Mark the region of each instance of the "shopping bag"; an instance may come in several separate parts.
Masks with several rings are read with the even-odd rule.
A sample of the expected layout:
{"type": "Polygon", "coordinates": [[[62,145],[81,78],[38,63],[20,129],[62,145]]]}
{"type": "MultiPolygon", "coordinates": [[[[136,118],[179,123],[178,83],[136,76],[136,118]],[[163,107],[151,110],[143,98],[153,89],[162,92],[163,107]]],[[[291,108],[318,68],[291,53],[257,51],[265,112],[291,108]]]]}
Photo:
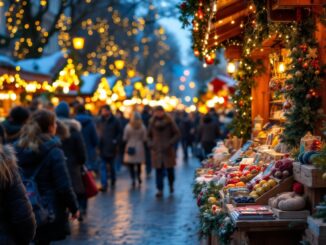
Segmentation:
{"type": "Polygon", "coordinates": [[[90,198],[95,196],[98,194],[98,190],[94,177],[91,170],[90,172],[84,165],[83,170],[82,177],[85,188],[85,193],[87,198],[90,198]]]}

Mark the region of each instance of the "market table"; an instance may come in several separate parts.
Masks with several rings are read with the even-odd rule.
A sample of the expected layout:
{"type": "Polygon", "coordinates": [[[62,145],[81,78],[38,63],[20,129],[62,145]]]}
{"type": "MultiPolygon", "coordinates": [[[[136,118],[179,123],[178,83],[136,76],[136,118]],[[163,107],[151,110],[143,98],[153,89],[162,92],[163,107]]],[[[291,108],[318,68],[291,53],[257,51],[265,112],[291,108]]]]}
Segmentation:
{"type": "MultiPolygon", "coordinates": [[[[302,235],[306,227],[306,221],[298,219],[280,219],[276,218],[275,220],[236,220],[231,216],[232,221],[236,224],[237,229],[233,236],[232,244],[237,245],[243,245],[248,244],[253,245],[257,244],[258,245],[264,244],[265,245],[284,245],[297,245],[302,239],[302,235]]],[[[231,204],[227,204],[226,207],[229,214],[234,210],[234,206],[231,204]]]]}

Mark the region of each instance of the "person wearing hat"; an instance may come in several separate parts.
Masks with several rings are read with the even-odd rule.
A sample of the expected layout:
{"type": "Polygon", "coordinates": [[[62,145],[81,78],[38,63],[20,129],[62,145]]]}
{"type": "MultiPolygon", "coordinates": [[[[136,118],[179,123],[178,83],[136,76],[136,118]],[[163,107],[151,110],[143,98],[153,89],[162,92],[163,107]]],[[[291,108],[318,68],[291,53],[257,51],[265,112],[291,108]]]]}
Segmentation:
{"type": "Polygon", "coordinates": [[[169,183],[169,188],[171,195],[174,191],[174,168],[176,164],[176,153],[174,145],[180,137],[180,133],[178,128],[176,124],[173,120],[164,110],[162,106],[157,106],[154,111],[154,114],[150,121],[148,131],[148,144],[151,150],[152,165],[156,170],[156,182],[157,192],[156,197],[163,197],[164,179],[164,173],[166,170],[167,174],[169,183]]]}
{"type": "Polygon", "coordinates": [[[20,136],[21,130],[24,125],[27,121],[30,115],[29,110],[21,106],[17,106],[13,108],[12,108],[7,119],[3,122],[0,125],[0,143],[4,144],[7,143],[12,143],[16,141],[20,136]]]}

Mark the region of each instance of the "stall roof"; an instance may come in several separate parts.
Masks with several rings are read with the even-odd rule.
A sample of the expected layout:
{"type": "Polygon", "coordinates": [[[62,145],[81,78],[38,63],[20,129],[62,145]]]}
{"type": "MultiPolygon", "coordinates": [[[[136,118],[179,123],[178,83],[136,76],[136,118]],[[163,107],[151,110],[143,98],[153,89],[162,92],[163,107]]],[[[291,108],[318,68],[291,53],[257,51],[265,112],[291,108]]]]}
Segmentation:
{"type": "Polygon", "coordinates": [[[58,73],[66,64],[65,52],[59,51],[50,55],[35,59],[27,59],[16,62],[16,65],[21,67],[22,70],[34,73],[37,73],[51,76],[52,77],[58,73]]]}
{"type": "Polygon", "coordinates": [[[133,94],[134,89],[133,85],[126,85],[128,86],[124,86],[124,88],[126,95],[127,98],[131,98],[133,94]]]}
{"type": "Polygon", "coordinates": [[[94,93],[98,85],[101,78],[102,78],[102,74],[98,73],[89,73],[91,74],[81,76],[82,85],[80,89],[80,93],[85,95],[89,95],[94,93]]]}
{"type": "Polygon", "coordinates": [[[15,61],[14,61],[9,57],[2,55],[0,55],[0,66],[13,67],[15,67],[16,66],[15,61]]]}
{"type": "Polygon", "coordinates": [[[250,11],[254,11],[254,9],[250,7],[249,0],[221,0],[218,5],[218,9],[213,19],[212,24],[213,28],[211,30],[209,35],[208,46],[211,47],[228,39],[238,36],[243,32],[243,28],[241,27],[241,23],[245,23],[250,13],[250,11]]]}
{"type": "Polygon", "coordinates": [[[118,79],[116,76],[109,76],[111,77],[106,77],[106,79],[111,90],[113,87],[114,87],[118,79]]]}

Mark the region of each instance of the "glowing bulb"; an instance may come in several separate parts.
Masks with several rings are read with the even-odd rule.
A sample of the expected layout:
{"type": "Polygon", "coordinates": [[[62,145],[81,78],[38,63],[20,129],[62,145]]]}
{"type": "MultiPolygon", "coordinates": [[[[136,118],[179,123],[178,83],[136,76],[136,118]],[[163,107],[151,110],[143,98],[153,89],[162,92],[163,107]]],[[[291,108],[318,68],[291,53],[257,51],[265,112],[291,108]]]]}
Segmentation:
{"type": "Polygon", "coordinates": [[[280,62],[278,66],[278,72],[280,73],[284,73],[285,71],[285,64],[282,62],[280,62]]]}
{"type": "Polygon", "coordinates": [[[227,66],[227,71],[229,74],[233,74],[235,72],[236,68],[235,64],[233,62],[229,62],[227,66]]]}

